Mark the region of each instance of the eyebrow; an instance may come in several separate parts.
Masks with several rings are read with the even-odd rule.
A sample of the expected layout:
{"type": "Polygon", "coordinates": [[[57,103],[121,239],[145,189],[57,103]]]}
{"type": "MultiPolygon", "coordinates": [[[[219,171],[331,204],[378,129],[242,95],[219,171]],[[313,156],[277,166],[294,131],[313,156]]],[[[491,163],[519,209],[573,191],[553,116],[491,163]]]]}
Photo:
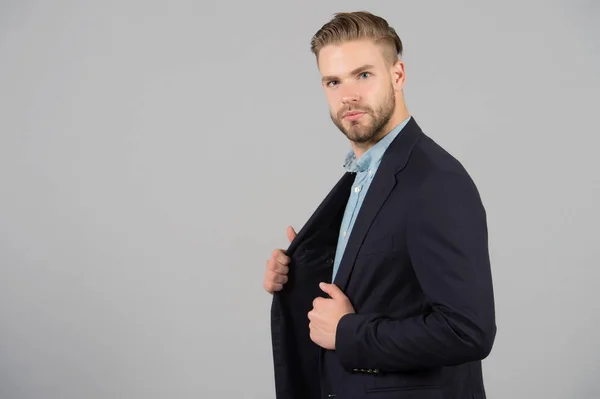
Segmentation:
{"type": "MultiPolygon", "coordinates": [[[[369,64],[366,64],[353,70],[349,73],[349,76],[355,75],[365,70],[374,68],[374,66],[369,64]]],[[[322,78],[322,82],[339,79],[338,78],[337,76],[325,76],[322,78]]]]}

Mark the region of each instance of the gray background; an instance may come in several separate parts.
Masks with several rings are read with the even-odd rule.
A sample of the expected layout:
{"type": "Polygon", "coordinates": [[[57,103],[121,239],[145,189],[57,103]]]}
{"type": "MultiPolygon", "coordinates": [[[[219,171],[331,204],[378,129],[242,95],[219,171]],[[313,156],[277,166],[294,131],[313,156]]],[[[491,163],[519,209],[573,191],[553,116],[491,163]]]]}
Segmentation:
{"type": "Polygon", "coordinates": [[[269,318],[270,296],[262,290],[264,263],[273,248],[286,246],[287,223],[299,229],[340,175],[348,143],[331,122],[309,43],[312,34],[336,12],[366,9],[386,17],[404,41],[407,74],[406,95],[408,107],[426,132],[463,162],[479,186],[488,214],[499,331],[493,352],[483,365],[489,398],[600,398],[600,311],[597,298],[599,201],[598,116],[600,11],[597,1],[403,1],[270,2],[148,1],[5,1],[0,1],[0,399],[191,398],[273,398],[269,318]]]}

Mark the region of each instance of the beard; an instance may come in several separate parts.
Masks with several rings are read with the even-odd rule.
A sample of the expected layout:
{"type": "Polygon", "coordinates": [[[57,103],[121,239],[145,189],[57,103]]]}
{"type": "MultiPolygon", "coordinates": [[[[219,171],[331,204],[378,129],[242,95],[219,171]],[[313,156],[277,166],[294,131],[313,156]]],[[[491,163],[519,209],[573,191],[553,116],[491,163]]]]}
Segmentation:
{"type": "Polygon", "coordinates": [[[380,105],[375,109],[368,106],[342,108],[335,117],[330,111],[331,119],[341,132],[350,140],[356,143],[366,143],[372,141],[377,137],[381,135],[392,117],[396,104],[393,88],[391,86],[389,91],[380,105]],[[366,113],[362,117],[354,121],[344,121],[343,114],[348,111],[358,111],[366,113]]]}

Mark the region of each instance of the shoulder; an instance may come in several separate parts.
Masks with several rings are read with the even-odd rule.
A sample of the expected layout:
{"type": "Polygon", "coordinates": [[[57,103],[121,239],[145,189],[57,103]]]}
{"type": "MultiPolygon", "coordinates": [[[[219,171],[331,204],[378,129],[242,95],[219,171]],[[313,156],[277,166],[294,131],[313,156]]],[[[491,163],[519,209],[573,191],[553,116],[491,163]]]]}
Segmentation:
{"type": "Polygon", "coordinates": [[[424,177],[428,177],[433,174],[451,174],[468,175],[467,171],[461,162],[454,156],[430,137],[422,132],[413,150],[407,166],[413,172],[420,172],[424,177]]]}
{"type": "Polygon", "coordinates": [[[469,194],[478,196],[476,185],[469,173],[461,162],[454,156],[425,133],[421,133],[418,141],[414,147],[409,160],[406,166],[406,173],[411,176],[412,186],[415,194],[419,196],[444,195],[469,194]]]}

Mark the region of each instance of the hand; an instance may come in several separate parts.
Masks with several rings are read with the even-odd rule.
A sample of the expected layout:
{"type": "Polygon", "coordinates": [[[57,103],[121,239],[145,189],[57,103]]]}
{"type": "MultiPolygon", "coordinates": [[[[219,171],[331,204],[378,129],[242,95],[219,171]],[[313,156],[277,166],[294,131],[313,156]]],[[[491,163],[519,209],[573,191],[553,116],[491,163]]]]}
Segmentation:
{"type": "Polygon", "coordinates": [[[313,302],[313,309],[308,313],[310,333],[310,337],[313,342],[325,349],[334,350],[337,326],[341,318],[347,314],[356,313],[350,301],[342,291],[336,285],[332,284],[321,283],[320,288],[332,298],[317,297],[313,302]]]}
{"type": "MultiPolygon", "coordinates": [[[[263,285],[265,290],[271,294],[282,289],[284,284],[288,281],[288,275],[290,259],[282,249],[277,249],[272,252],[271,258],[266,263],[266,268],[263,285]]],[[[295,230],[290,226],[287,227],[287,236],[290,244],[296,235],[295,230]]]]}

